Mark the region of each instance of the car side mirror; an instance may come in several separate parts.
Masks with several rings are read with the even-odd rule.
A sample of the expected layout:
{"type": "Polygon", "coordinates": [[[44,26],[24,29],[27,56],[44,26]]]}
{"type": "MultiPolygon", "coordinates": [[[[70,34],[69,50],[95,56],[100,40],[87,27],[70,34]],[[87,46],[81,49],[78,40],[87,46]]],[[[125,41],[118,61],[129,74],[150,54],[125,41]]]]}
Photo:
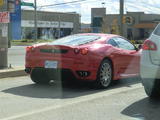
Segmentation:
{"type": "Polygon", "coordinates": [[[139,46],[138,44],[138,50],[142,48],[142,47],[141,43],[139,46]]]}
{"type": "Polygon", "coordinates": [[[142,45],[140,44],[134,48],[136,49],[134,50],[139,51],[142,47],[142,45]]]}

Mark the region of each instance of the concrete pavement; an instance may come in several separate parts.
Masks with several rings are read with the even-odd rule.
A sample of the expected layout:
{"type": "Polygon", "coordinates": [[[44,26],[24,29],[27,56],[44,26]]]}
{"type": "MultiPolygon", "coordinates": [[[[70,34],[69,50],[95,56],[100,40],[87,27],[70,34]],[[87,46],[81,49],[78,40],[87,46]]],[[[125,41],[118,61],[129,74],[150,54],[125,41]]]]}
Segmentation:
{"type": "Polygon", "coordinates": [[[0,101],[1,99],[0,106],[0,120],[29,120],[27,119],[34,120],[73,120],[159,120],[160,115],[158,114],[160,109],[160,103],[156,101],[150,101],[146,95],[141,84],[139,80],[135,78],[129,79],[125,79],[115,83],[108,89],[102,90],[96,89],[92,87],[88,84],[65,86],[62,87],[61,84],[57,83],[48,85],[36,85],[32,83],[29,77],[18,77],[14,78],[8,78],[0,80],[0,101]],[[13,79],[12,83],[10,79],[13,79]]]}
{"type": "Polygon", "coordinates": [[[0,79],[5,78],[12,77],[25,76],[27,75],[24,70],[24,67],[18,67],[14,68],[4,69],[0,70],[0,79]]]}
{"type": "Polygon", "coordinates": [[[8,51],[8,66],[12,65],[10,66],[13,68],[5,69],[1,69],[0,72],[0,79],[3,78],[12,77],[23,76],[28,75],[24,72],[25,62],[25,50],[26,46],[12,46],[12,48],[9,48],[8,51]]]}
{"type": "Polygon", "coordinates": [[[25,50],[26,46],[12,46],[12,47],[8,49],[8,65],[10,65],[11,63],[12,67],[16,68],[14,67],[24,67],[25,61],[25,50]]]}

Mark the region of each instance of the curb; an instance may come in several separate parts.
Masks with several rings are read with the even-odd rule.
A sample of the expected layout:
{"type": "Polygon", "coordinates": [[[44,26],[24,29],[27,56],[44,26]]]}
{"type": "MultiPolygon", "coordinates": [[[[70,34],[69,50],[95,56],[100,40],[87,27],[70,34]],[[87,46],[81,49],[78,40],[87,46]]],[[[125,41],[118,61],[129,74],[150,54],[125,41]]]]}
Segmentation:
{"type": "Polygon", "coordinates": [[[3,78],[13,77],[26,76],[27,74],[26,72],[25,74],[24,68],[16,68],[14,69],[8,69],[0,70],[0,79],[3,78]]]}

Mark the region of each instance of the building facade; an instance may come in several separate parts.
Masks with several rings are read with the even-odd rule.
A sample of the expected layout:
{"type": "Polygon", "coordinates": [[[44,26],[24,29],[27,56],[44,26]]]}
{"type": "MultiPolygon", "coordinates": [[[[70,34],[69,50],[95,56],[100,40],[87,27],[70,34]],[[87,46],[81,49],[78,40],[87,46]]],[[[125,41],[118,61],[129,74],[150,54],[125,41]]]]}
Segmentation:
{"type": "MultiPolygon", "coordinates": [[[[160,15],[158,14],[146,14],[143,12],[126,12],[128,13],[124,14],[123,21],[123,36],[131,40],[131,39],[136,40],[142,40],[148,38],[151,33],[154,29],[156,25],[160,22],[160,15]]],[[[101,22],[101,27],[99,32],[107,33],[120,34],[120,18],[119,14],[105,14],[101,22]]],[[[99,11],[99,8],[92,8],[96,10],[93,11],[99,11]]],[[[105,11],[104,13],[106,13],[105,11]]]]}
{"type": "MultiPolygon", "coordinates": [[[[80,15],[75,13],[66,13],[54,12],[50,12],[38,11],[37,14],[37,29],[38,33],[37,38],[40,39],[55,39],[59,37],[59,36],[62,37],[72,34],[74,34],[79,33],[80,29],[80,15]],[[60,29],[60,33],[59,31],[60,29]]],[[[34,39],[34,31],[35,33],[34,26],[34,11],[28,10],[22,10],[22,18],[21,22],[22,32],[22,39],[34,39]]]]}
{"type": "Polygon", "coordinates": [[[97,33],[98,31],[98,33],[102,31],[102,27],[103,19],[106,14],[106,8],[92,8],[91,11],[91,25],[92,31],[93,33],[97,33]]]}

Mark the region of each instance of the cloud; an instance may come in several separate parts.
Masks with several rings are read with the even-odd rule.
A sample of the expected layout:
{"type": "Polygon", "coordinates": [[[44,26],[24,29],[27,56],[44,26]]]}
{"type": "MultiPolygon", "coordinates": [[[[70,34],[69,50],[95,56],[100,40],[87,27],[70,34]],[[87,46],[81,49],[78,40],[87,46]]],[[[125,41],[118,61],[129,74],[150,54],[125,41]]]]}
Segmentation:
{"type": "MultiPolygon", "coordinates": [[[[78,3],[72,4],[68,4],[59,6],[49,7],[44,8],[41,10],[49,11],[66,12],[76,12],[80,14],[81,14],[81,21],[89,23],[91,18],[90,19],[91,13],[91,8],[98,7],[106,7],[106,13],[109,14],[118,14],[119,12],[119,0],[88,0],[85,2],[78,3]],[[105,5],[102,5],[102,2],[105,2],[105,5]]],[[[156,14],[160,13],[160,7],[159,9],[160,3],[158,0],[124,0],[125,4],[124,11],[133,11],[131,12],[137,11],[135,12],[139,11],[147,13],[151,13],[156,14]]],[[[53,4],[68,2],[74,1],[76,0],[37,0],[37,5],[39,6],[53,4]]],[[[24,0],[22,1],[30,2],[34,2],[34,0],[24,0]]]]}

